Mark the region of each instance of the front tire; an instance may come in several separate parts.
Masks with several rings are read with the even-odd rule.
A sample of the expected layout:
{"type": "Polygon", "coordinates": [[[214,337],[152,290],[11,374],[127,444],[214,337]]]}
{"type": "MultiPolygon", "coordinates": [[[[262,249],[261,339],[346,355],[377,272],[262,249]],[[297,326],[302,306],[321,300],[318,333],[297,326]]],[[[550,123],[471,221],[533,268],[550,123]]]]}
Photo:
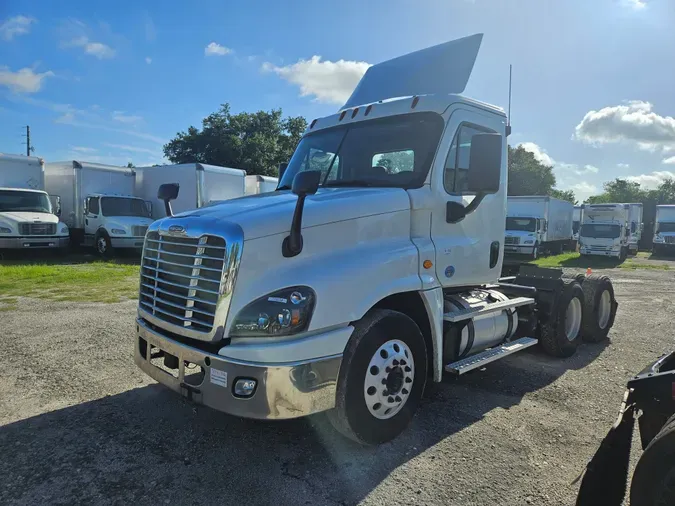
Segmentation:
{"type": "Polygon", "coordinates": [[[638,462],[631,482],[630,501],[631,506],[655,506],[675,504],[675,465],[673,465],[673,456],[675,456],[675,416],[672,416],[647,447],[638,462]]]}
{"type": "Polygon", "coordinates": [[[537,244],[535,244],[533,248],[533,251],[531,255],[531,259],[533,260],[537,260],[539,257],[539,245],[537,244]]]}
{"type": "Polygon", "coordinates": [[[576,280],[563,278],[563,289],[551,316],[547,322],[540,326],[540,343],[545,351],[550,355],[558,357],[569,357],[574,355],[581,340],[581,335],[584,300],[584,292],[576,280]]]}
{"type": "Polygon", "coordinates": [[[628,249],[627,247],[623,247],[621,250],[619,258],[619,262],[623,263],[627,258],[628,254],[628,249]]]}
{"type": "Polygon", "coordinates": [[[110,238],[107,233],[103,232],[97,232],[94,242],[94,246],[98,255],[102,258],[109,258],[112,254],[112,249],[111,242],[110,238]]]}
{"type": "Polygon", "coordinates": [[[355,329],[346,348],[339,374],[335,408],[327,413],[330,423],[342,434],[363,445],[376,445],[392,440],[405,430],[411,421],[420,402],[427,378],[427,351],[424,337],[415,322],[405,314],[391,310],[375,309],[368,312],[362,319],[355,323],[355,329]]]}

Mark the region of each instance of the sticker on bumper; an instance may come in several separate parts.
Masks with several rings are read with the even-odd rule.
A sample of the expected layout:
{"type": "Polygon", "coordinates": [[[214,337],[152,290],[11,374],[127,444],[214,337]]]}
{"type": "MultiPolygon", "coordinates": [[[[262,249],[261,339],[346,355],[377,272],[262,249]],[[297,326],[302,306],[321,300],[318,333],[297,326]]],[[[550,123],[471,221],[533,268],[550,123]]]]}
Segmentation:
{"type": "Polygon", "coordinates": [[[210,382],[223,387],[227,387],[227,372],[211,368],[210,371],[210,382]]]}

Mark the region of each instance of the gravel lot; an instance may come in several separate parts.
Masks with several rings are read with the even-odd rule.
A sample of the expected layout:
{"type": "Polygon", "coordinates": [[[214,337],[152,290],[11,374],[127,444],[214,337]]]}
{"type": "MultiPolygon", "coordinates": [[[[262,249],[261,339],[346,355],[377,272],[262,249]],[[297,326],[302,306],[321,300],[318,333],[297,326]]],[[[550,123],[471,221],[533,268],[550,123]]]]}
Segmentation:
{"type": "Polygon", "coordinates": [[[669,296],[674,271],[613,269],[608,272],[614,281],[620,308],[609,344],[583,345],[575,357],[565,360],[551,359],[534,350],[518,354],[457,379],[451,378],[429,389],[412,427],[399,439],[377,448],[362,448],[335,435],[321,417],[295,421],[268,423],[242,420],[190,404],[152,381],[135,368],[132,357],[134,302],[111,304],[62,303],[19,299],[16,308],[0,312],[0,504],[355,504],[468,504],[472,505],[573,504],[578,485],[571,486],[615,418],[627,378],[673,346],[675,304],[669,296]]]}

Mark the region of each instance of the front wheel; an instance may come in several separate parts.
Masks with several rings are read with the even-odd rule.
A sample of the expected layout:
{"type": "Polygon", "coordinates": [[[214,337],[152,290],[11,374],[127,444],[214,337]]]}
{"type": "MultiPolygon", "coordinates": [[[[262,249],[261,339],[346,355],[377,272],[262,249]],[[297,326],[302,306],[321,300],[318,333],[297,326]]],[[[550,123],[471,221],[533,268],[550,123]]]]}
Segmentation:
{"type": "Polygon", "coordinates": [[[108,235],[104,232],[98,232],[95,237],[95,247],[97,252],[100,257],[105,258],[111,256],[112,252],[112,248],[110,239],[108,235]]]}
{"type": "Polygon", "coordinates": [[[539,257],[539,247],[536,243],[533,248],[532,254],[531,256],[532,260],[537,260],[539,257]]]}
{"type": "Polygon", "coordinates": [[[339,374],[335,408],[328,412],[328,417],[333,426],[344,435],[364,445],[376,445],[392,440],[405,430],[413,418],[421,399],[427,376],[427,352],[424,338],[415,322],[405,314],[391,310],[373,309],[355,324],[355,329],[346,348],[339,374]]]}
{"type": "Polygon", "coordinates": [[[628,254],[628,249],[627,247],[623,247],[621,250],[619,260],[620,262],[624,262],[627,258],[628,254]]]}

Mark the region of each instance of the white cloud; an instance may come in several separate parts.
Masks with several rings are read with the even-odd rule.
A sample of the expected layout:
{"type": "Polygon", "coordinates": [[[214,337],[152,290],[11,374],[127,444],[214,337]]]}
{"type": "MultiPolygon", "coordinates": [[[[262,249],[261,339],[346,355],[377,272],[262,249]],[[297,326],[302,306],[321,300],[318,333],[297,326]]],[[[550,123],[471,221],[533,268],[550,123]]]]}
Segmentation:
{"type": "Polygon", "coordinates": [[[668,158],[667,158],[663,160],[662,161],[663,164],[675,164],[675,156],[673,156],[668,158]]]}
{"type": "Polygon", "coordinates": [[[622,3],[626,6],[634,9],[635,10],[641,10],[645,8],[646,6],[646,0],[623,0],[622,3]]]}
{"type": "Polygon", "coordinates": [[[205,47],[204,52],[205,56],[223,56],[228,54],[232,52],[232,50],[215,42],[211,42],[205,47]]]}
{"type": "Polygon", "coordinates": [[[106,143],[105,145],[112,148],[130,152],[135,153],[143,153],[153,155],[157,155],[158,151],[156,150],[145,148],[127,145],[114,144],[110,143],[106,143]]]}
{"type": "Polygon", "coordinates": [[[15,36],[28,34],[30,31],[30,25],[37,21],[33,18],[21,15],[19,15],[8,19],[1,24],[0,25],[0,38],[10,42],[15,36]]]}
{"type": "Polygon", "coordinates": [[[675,118],[668,116],[662,116],[654,112],[652,103],[641,101],[630,101],[625,104],[589,111],[575,129],[574,139],[594,145],[599,145],[613,143],[624,143],[633,144],[639,149],[652,152],[662,151],[667,152],[675,149],[675,118]]]}
{"type": "Polygon", "coordinates": [[[125,111],[112,111],[112,120],[122,123],[127,124],[136,124],[142,121],[144,119],[140,116],[136,115],[128,115],[123,112],[125,111]]]}
{"type": "Polygon", "coordinates": [[[519,144],[519,146],[532,153],[537,161],[544,164],[544,165],[553,166],[555,172],[562,174],[567,173],[572,173],[578,175],[590,174],[599,172],[599,168],[592,165],[585,165],[581,166],[577,164],[561,162],[554,160],[545,150],[535,143],[531,142],[524,142],[519,144]]]}
{"type": "Polygon", "coordinates": [[[555,161],[538,145],[532,142],[524,142],[519,145],[527,151],[531,152],[534,156],[536,160],[543,164],[551,166],[555,165],[555,161]]]}
{"type": "Polygon", "coordinates": [[[82,47],[85,53],[100,59],[113,58],[117,52],[108,45],[98,42],[90,41],[88,37],[83,35],[72,40],[66,44],[66,47],[82,47]]]}
{"type": "Polygon", "coordinates": [[[630,165],[627,163],[618,163],[617,166],[617,168],[624,169],[630,168],[630,165]]]}
{"type": "Polygon", "coordinates": [[[151,64],[152,62],[152,58],[148,57],[146,57],[145,60],[146,64],[151,64]]]}
{"type": "Polygon", "coordinates": [[[649,189],[654,189],[660,184],[667,179],[675,179],[675,173],[668,171],[655,171],[648,174],[642,174],[638,176],[630,176],[626,178],[628,180],[632,182],[637,182],[643,187],[649,189]]]}
{"type": "Polygon", "coordinates": [[[583,202],[587,200],[590,196],[595,195],[599,193],[599,189],[594,185],[584,181],[583,181],[569,187],[574,193],[578,201],[583,202]]]}
{"type": "Polygon", "coordinates": [[[267,62],[263,63],[262,70],[275,73],[290,83],[297,85],[300,89],[300,96],[314,96],[316,100],[320,102],[342,104],[347,100],[363,75],[371,65],[365,62],[341,60],[334,62],[326,60],[322,62],[320,56],[315,55],[308,60],[300,60],[295,64],[279,67],[267,62]]]}
{"type": "Polygon", "coordinates": [[[0,86],[5,86],[15,93],[33,93],[37,92],[41,89],[44,79],[55,75],[52,71],[48,71],[41,73],[36,73],[32,68],[23,68],[13,73],[8,67],[0,66],[0,86]]]}
{"type": "Polygon", "coordinates": [[[93,153],[97,151],[96,149],[88,147],[72,146],[71,145],[70,150],[79,153],[93,153]]]}

